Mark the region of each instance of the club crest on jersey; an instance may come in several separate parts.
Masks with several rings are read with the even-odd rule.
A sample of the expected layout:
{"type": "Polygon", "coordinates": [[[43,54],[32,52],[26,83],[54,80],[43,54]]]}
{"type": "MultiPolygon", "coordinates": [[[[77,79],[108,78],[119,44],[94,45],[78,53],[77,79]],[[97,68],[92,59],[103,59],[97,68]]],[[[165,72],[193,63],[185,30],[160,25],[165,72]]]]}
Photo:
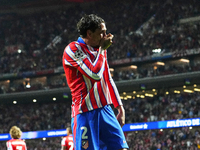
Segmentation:
{"type": "Polygon", "coordinates": [[[87,149],[89,146],[89,142],[86,140],[82,140],[82,148],[87,149]]]}
{"type": "Polygon", "coordinates": [[[77,50],[75,53],[75,57],[78,59],[83,59],[85,55],[85,53],[81,50],[77,50]]]}

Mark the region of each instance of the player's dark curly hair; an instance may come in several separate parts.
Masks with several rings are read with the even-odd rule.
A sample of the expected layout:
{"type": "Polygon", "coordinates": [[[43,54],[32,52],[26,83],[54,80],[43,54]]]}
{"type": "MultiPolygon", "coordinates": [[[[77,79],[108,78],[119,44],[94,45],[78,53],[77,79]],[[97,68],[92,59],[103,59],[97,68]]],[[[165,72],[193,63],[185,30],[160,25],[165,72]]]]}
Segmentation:
{"type": "Polygon", "coordinates": [[[100,28],[100,24],[103,23],[105,23],[105,21],[100,17],[94,14],[89,14],[91,15],[84,15],[77,24],[77,29],[81,37],[83,37],[83,38],[87,36],[87,30],[91,30],[92,32],[96,32],[94,31],[98,28],[100,28]]]}

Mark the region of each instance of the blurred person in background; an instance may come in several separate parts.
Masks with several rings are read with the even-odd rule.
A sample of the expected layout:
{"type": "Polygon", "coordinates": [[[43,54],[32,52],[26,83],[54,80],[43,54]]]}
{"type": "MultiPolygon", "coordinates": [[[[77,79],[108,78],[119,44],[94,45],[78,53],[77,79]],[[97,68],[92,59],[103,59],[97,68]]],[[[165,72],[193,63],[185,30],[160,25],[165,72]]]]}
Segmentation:
{"type": "Polygon", "coordinates": [[[26,145],[26,143],[22,140],[20,139],[22,134],[22,131],[17,126],[13,126],[12,128],[11,126],[10,132],[9,132],[12,139],[6,142],[7,148],[7,150],[27,150],[26,145]]]}
{"type": "Polygon", "coordinates": [[[74,146],[72,132],[71,127],[67,127],[66,132],[67,130],[67,136],[62,139],[61,146],[61,150],[74,150],[74,146]]]}
{"type": "Polygon", "coordinates": [[[121,149],[127,149],[128,147],[123,131],[121,127],[125,124],[125,111],[117,89],[115,84],[111,76],[107,60],[107,50],[112,43],[113,35],[110,33],[106,34],[107,29],[104,20],[100,17],[94,14],[84,15],[77,24],[77,28],[80,35],[77,41],[71,42],[65,49],[63,55],[63,65],[68,85],[71,91],[72,99],[72,120],[71,124],[73,133],[74,142],[74,146],[75,150],[88,149],[86,150],[103,149],[112,149],[116,150],[121,149]],[[113,104],[118,111],[117,118],[115,115],[110,105],[113,104]]]}

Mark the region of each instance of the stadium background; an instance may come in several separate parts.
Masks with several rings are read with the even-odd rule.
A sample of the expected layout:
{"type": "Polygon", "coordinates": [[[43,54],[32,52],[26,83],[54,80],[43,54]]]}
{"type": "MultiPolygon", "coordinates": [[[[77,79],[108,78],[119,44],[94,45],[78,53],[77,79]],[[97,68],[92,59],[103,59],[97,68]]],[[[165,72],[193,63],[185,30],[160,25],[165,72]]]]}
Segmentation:
{"type": "MultiPolygon", "coordinates": [[[[8,133],[11,126],[16,125],[20,127],[23,131],[37,131],[46,130],[63,129],[70,124],[70,112],[71,98],[69,89],[67,86],[61,63],[61,59],[64,48],[69,42],[77,39],[78,35],[76,31],[76,23],[84,13],[94,13],[99,15],[104,18],[107,24],[108,32],[113,33],[115,37],[113,45],[109,48],[108,57],[111,71],[124,103],[126,110],[126,123],[132,123],[147,122],[193,118],[200,118],[200,110],[198,104],[200,103],[199,66],[200,41],[199,24],[200,6],[198,0],[187,1],[185,0],[153,0],[154,1],[140,0],[111,1],[105,0],[56,0],[58,1],[48,0],[41,1],[25,0],[18,1],[10,0],[0,0],[0,87],[0,133],[8,133]]],[[[199,127],[184,127],[159,130],[137,131],[125,133],[130,149],[163,149],[198,149],[200,142],[199,131],[199,127]]],[[[37,139],[25,140],[29,149],[54,150],[60,149],[60,142],[62,137],[54,137],[56,138],[37,139]]],[[[0,141],[0,149],[6,149],[4,141],[0,141]]]]}

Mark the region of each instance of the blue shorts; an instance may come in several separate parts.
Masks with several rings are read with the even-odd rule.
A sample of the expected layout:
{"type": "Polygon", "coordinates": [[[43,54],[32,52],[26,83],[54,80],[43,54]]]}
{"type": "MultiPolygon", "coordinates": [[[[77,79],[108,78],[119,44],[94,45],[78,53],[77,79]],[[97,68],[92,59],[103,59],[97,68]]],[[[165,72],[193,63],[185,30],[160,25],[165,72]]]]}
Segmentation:
{"type": "Polygon", "coordinates": [[[84,149],[91,150],[117,150],[123,148],[128,148],[127,142],[126,142],[124,134],[120,125],[117,120],[115,115],[112,109],[109,105],[105,106],[105,107],[91,111],[85,113],[79,114],[73,118],[71,123],[73,132],[74,142],[74,149],[77,150],[86,150],[84,149]]]}

